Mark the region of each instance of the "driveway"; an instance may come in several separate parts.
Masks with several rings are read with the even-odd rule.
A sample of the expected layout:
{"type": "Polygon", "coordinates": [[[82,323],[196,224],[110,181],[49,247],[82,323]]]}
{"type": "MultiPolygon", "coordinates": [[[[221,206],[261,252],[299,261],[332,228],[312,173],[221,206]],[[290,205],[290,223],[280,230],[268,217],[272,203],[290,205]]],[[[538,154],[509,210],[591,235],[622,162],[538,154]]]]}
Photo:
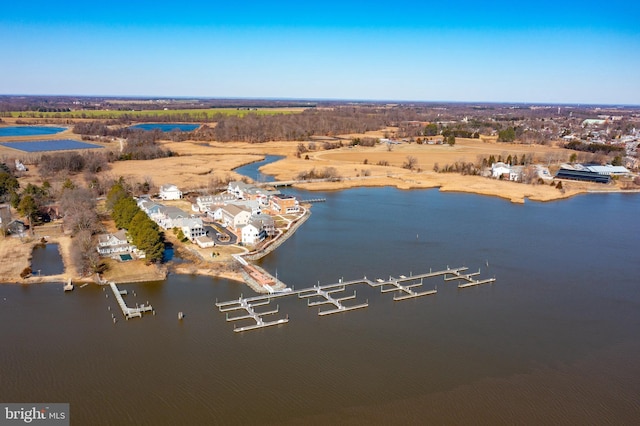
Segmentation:
{"type": "Polygon", "coordinates": [[[216,245],[232,245],[237,243],[237,237],[234,233],[223,227],[216,225],[205,225],[204,227],[206,235],[213,239],[216,245]],[[223,234],[229,237],[229,241],[224,241],[220,240],[219,236],[217,236],[223,234]]]}

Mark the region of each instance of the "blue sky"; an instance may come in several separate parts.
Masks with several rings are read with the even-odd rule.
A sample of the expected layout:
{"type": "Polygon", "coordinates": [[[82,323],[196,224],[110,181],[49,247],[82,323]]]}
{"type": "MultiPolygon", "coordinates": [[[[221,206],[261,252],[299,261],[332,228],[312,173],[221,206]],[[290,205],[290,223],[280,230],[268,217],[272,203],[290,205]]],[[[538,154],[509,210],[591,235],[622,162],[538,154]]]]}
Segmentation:
{"type": "Polygon", "coordinates": [[[528,3],[499,1],[484,3],[464,1],[432,2],[428,1],[360,2],[347,1],[301,2],[269,2],[163,1],[58,2],[34,0],[25,3],[13,1],[0,7],[0,94],[45,94],[178,97],[215,97],[513,102],[640,104],[640,5],[635,1],[540,1],[528,3]]]}

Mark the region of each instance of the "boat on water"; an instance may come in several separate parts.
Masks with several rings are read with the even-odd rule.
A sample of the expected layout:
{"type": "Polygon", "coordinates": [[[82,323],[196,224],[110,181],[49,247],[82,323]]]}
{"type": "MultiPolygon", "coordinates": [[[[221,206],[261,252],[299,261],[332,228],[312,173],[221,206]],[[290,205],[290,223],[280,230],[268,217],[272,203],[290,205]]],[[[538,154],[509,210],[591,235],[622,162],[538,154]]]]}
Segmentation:
{"type": "Polygon", "coordinates": [[[63,288],[65,292],[68,291],[72,291],[74,289],[74,285],[72,283],[71,279],[69,279],[66,284],[65,284],[63,288]]]}

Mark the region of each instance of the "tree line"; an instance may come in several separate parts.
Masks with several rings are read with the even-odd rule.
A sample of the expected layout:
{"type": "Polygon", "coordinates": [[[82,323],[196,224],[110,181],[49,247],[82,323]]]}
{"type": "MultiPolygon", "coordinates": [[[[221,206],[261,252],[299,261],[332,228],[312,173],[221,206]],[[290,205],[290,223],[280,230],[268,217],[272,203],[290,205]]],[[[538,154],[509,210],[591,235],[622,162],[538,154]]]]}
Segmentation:
{"type": "Polygon", "coordinates": [[[140,250],[144,251],[147,261],[156,263],[162,261],[164,250],[164,236],[158,225],[154,221],[149,218],[147,214],[138,207],[136,201],[128,192],[122,179],[120,179],[109,191],[106,198],[106,204],[118,228],[126,229],[130,238],[132,243],[140,250]]]}

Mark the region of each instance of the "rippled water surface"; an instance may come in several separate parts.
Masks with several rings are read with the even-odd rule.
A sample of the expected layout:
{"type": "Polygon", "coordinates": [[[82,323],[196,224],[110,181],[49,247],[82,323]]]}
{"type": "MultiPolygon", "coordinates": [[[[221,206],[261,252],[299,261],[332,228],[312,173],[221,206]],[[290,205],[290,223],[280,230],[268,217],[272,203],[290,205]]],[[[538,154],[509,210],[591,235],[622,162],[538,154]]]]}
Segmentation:
{"type": "Polygon", "coordinates": [[[639,195],[616,194],[582,196],[558,202],[515,205],[498,199],[471,195],[380,188],[324,193],[327,202],[314,204],[311,218],[281,247],[259,263],[296,289],[362,277],[382,278],[464,265],[498,280],[493,284],[461,290],[441,279],[425,281],[425,289],[437,287],[438,295],[394,303],[392,294],[357,286],[357,301],[369,300],[369,308],[323,317],[296,296],[278,300],[280,312],[274,319],[290,315],[289,324],[238,334],[214,305],[216,300],[229,300],[252,293],[246,285],[203,277],[171,275],[165,282],[121,285],[128,304],[151,302],[157,314],[125,321],[110,291],[93,284],[64,294],[61,284],[0,285],[0,402],[39,401],[70,402],[73,424],[466,424],[636,424],[640,419],[640,316],[639,195]],[[182,322],[176,318],[179,311],[186,313],[182,322]]]}

